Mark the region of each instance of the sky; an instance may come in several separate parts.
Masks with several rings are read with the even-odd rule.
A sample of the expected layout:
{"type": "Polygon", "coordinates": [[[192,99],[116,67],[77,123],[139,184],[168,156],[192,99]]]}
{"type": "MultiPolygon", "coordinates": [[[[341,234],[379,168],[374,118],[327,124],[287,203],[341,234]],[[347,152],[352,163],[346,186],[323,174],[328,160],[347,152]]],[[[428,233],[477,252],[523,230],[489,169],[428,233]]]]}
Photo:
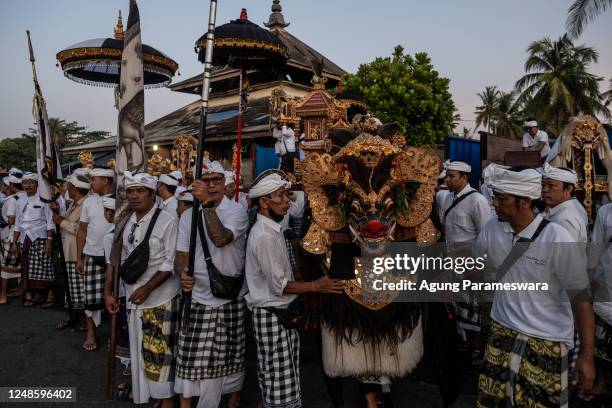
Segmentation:
{"type": "MultiPolygon", "coordinates": [[[[361,63],[367,63],[380,56],[389,56],[396,45],[402,45],[407,53],[428,52],[435,68],[442,76],[450,78],[450,90],[466,127],[474,129],[474,108],[480,103],[477,94],[490,84],[509,92],[523,73],[529,43],[547,36],[556,40],[565,30],[566,13],[571,0],[378,0],[282,0],[285,20],[291,23],[287,30],[349,72],[355,72],[361,63]]],[[[78,122],[94,130],[106,130],[116,134],[117,113],[111,88],[85,86],[67,79],[56,65],[55,54],[69,45],[92,38],[112,37],[118,10],[122,9],[126,23],[129,0],[2,0],[2,12],[0,16],[0,138],[18,136],[32,126],[32,76],[27,47],[26,29],[31,31],[39,80],[50,116],[78,122]]],[[[202,72],[202,68],[193,49],[195,41],[204,33],[208,20],[209,0],[139,0],[143,42],[167,54],[179,63],[180,76],[174,78],[175,83],[202,72]]],[[[577,43],[592,46],[599,51],[599,63],[590,68],[592,73],[605,77],[607,86],[612,75],[612,10],[608,10],[588,26],[577,43]]],[[[145,119],[147,123],[195,100],[198,96],[182,94],[163,88],[145,91],[145,119]]],[[[239,17],[241,7],[247,8],[250,20],[261,25],[269,17],[272,0],[219,0],[217,19],[219,25],[239,17]]]]}

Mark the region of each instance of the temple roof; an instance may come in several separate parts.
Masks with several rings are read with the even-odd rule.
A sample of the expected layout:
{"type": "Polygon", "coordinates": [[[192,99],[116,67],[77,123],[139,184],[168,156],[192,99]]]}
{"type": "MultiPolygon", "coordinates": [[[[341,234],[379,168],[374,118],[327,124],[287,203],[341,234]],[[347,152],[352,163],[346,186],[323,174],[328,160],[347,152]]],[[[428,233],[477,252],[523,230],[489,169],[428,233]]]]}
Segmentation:
{"type": "MultiPolygon", "coordinates": [[[[195,101],[150,123],[145,126],[145,146],[173,144],[178,135],[189,135],[197,137],[200,119],[200,101],[195,101]]],[[[236,104],[226,105],[209,108],[207,123],[207,134],[206,143],[212,143],[236,140],[238,110],[236,104]]],[[[244,115],[243,139],[248,139],[270,136],[269,111],[269,98],[250,99],[244,115]]],[[[82,145],[61,149],[64,154],[75,154],[84,150],[95,152],[114,150],[116,145],[116,138],[114,137],[84,145],[82,145]]]]}

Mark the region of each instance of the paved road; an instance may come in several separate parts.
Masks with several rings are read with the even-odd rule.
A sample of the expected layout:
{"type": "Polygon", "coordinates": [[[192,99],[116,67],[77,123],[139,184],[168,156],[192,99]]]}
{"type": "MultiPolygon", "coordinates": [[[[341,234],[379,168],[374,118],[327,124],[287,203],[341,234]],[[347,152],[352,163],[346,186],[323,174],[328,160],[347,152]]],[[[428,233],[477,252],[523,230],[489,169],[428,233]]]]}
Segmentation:
{"type": "MultiPolygon", "coordinates": [[[[105,400],[106,347],[94,352],[86,352],[81,347],[84,333],[74,333],[70,329],[59,331],[54,329],[55,323],[64,316],[60,308],[44,310],[37,307],[24,309],[14,299],[10,305],[0,308],[0,321],[2,329],[0,333],[0,386],[64,386],[77,388],[78,404],[6,404],[2,406],[21,408],[28,406],[39,408],[46,407],[129,407],[131,404],[105,400]]],[[[305,408],[332,408],[326,392],[320,364],[313,354],[313,342],[306,339],[302,353],[302,386],[305,408]]],[[[436,408],[442,406],[437,387],[417,380],[405,380],[393,385],[393,396],[396,407],[436,408]]],[[[244,408],[256,408],[258,395],[254,351],[253,347],[248,347],[248,372],[242,398],[244,408]]],[[[343,392],[347,408],[360,408],[358,391],[354,383],[346,381],[343,392]]],[[[454,408],[472,407],[474,399],[472,395],[461,395],[454,408]]],[[[105,322],[98,337],[104,340],[108,338],[109,322],[105,322]]],[[[122,381],[120,372],[117,379],[122,381]]]]}

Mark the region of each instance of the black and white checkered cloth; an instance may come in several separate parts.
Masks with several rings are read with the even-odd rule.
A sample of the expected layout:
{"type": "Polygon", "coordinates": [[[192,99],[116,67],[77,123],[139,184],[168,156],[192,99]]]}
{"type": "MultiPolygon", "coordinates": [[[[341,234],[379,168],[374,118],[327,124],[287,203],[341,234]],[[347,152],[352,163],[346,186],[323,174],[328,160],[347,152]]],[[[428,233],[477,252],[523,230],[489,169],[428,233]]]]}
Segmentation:
{"type": "Polygon", "coordinates": [[[245,319],[246,309],[243,299],[237,299],[221,306],[210,306],[192,302],[188,328],[186,333],[180,332],[177,362],[177,376],[186,379],[196,381],[207,379],[223,377],[244,371],[246,367],[245,352],[245,319]]]}
{"type": "Polygon", "coordinates": [[[85,255],[84,260],[84,269],[85,273],[84,280],[85,297],[84,295],[85,309],[90,310],[100,310],[104,309],[104,292],[105,270],[101,267],[94,264],[92,257],[85,255]]]}
{"type": "Polygon", "coordinates": [[[28,254],[27,264],[28,268],[28,280],[35,281],[55,281],[55,276],[52,257],[46,255],[44,251],[46,239],[39,239],[30,243],[28,254]]]}
{"type": "MultiPolygon", "coordinates": [[[[8,238],[2,241],[1,260],[0,261],[3,278],[5,273],[12,274],[21,274],[20,256],[15,257],[12,252],[12,239],[8,238]]],[[[8,274],[6,277],[8,278],[8,274]]]]}
{"type": "Polygon", "coordinates": [[[612,326],[606,323],[602,318],[596,317],[595,343],[596,355],[599,359],[612,363],[612,326]]]}
{"type": "Polygon", "coordinates": [[[68,288],[73,310],[81,310],[84,308],[85,300],[85,289],[84,276],[80,274],[76,271],[76,262],[67,261],[66,264],[66,269],[68,281],[68,288]]]}
{"type": "Polygon", "coordinates": [[[568,351],[568,371],[570,378],[572,375],[577,361],[579,356],[580,350],[580,343],[578,331],[575,328],[574,333],[574,347],[568,351]]]}
{"type": "Polygon", "coordinates": [[[285,329],[273,313],[262,308],[254,307],[252,313],[257,352],[258,377],[259,385],[261,390],[264,407],[298,408],[302,406],[301,396],[299,358],[300,344],[298,334],[296,330],[285,329]]]}
{"type": "Polygon", "coordinates": [[[292,243],[291,239],[285,237],[285,242],[290,263],[293,269],[297,268],[296,267],[296,261],[293,250],[292,243]]]}

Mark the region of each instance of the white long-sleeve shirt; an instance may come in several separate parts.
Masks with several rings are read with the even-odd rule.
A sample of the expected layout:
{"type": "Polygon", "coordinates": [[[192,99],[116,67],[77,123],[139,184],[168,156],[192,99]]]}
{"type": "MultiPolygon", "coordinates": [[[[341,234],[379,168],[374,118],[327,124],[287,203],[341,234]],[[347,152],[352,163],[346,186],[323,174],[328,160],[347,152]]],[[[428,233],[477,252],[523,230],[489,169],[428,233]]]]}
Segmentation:
{"type": "Polygon", "coordinates": [[[42,202],[38,194],[30,196],[26,196],[21,211],[17,211],[16,223],[14,231],[20,233],[19,242],[24,243],[26,236],[32,241],[39,239],[47,239],[47,231],[55,231],[55,226],[53,222],[51,209],[48,204],[42,202]]]}
{"type": "MultiPolygon", "coordinates": [[[[489,220],[492,216],[488,202],[482,194],[475,192],[464,199],[448,212],[444,218],[445,228],[445,235],[447,244],[452,245],[450,244],[474,241],[483,227],[489,220]]],[[[448,194],[444,208],[445,213],[451,206],[453,201],[470,192],[475,190],[468,184],[457,194],[448,194]]]]}
{"type": "Polygon", "coordinates": [[[572,235],[576,242],[583,243],[587,243],[587,230],[588,218],[586,212],[580,203],[575,199],[570,199],[555,206],[555,207],[546,209],[543,215],[549,221],[554,222],[562,226],[572,235]]]}
{"type": "Polygon", "coordinates": [[[294,281],[294,277],[282,230],[282,225],[258,213],[256,222],[250,232],[247,244],[245,274],[249,291],[245,297],[248,307],[276,307],[285,308],[298,296],[293,294],[282,294],[288,282],[294,281]]]}
{"type": "Polygon", "coordinates": [[[281,130],[276,128],[273,131],[273,137],[278,140],[275,145],[275,153],[282,156],[288,152],[296,152],[295,135],[294,131],[286,126],[282,126],[281,130]]]}
{"type": "Polygon", "coordinates": [[[596,292],[593,306],[594,312],[608,323],[612,325],[612,238],[612,204],[606,204],[599,209],[595,222],[591,238],[591,243],[589,247],[589,268],[595,268],[594,276],[590,278],[596,282],[596,286],[601,286],[601,291],[596,292]]]}

